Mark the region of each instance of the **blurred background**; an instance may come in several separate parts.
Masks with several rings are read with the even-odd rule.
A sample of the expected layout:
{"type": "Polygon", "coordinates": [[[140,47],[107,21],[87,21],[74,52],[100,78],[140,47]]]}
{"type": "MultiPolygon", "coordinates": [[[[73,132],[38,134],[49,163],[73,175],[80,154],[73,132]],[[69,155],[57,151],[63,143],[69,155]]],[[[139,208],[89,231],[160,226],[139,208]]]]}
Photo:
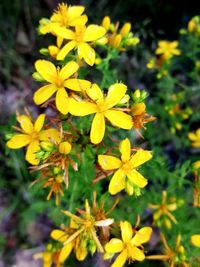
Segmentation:
{"type": "MultiPolygon", "coordinates": [[[[38,111],[33,103],[32,98],[33,93],[38,86],[33,80],[31,75],[34,70],[34,62],[41,56],[38,51],[41,47],[45,47],[48,42],[48,38],[37,34],[38,21],[43,17],[49,17],[60,1],[50,0],[1,0],[0,3],[0,147],[0,252],[0,267],[10,266],[23,267],[31,266],[36,267],[41,265],[32,260],[32,255],[40,249],[48,238],[49,233],[53,227],[53,223],[49,218],[48,213],[44,212],[46,205],[42,202],[33,203],[36,196],[39,198],[41,193],[37,192],[37,187],[29,193],[28,188],[30,181],[30,175],[27,169],[27,165],[24,161],[22,151],[13,151],[8,156],[8,151],[5,147],[3,135],[15,122],[15,114],[16,110],[23,111],[24,106],[28,107],[31,111],[37,113],[38,111]],[[37,247],[36,251],[31,247],[37,247]]],[[[70,5],[84,5],[90,22],[99,24],[104,16],[109,15],[113,22],[131,22],[133,31],[138,34],[141,40],[141,48],[138,48],[137,53],[132,55],[125,60],[131,60],[132,64],[128,70],[128,84],[134,83],[135,88],[139,87],[141,83],[144,88],[149,86],[149,80],[147,72],[140,68],[148,63],[143,60],[149,58],[155,49],[158,40],[162,39],[173,40],[177,39],[179,28],[186,28],[187,23],[192,16],[200,14],[200,1],[194,0],[187,1],[185,0],[117,0],[113,1],[103,0],[94,1],[90,0],[84,0],[82,1],[63,1],[70,5]]]]}

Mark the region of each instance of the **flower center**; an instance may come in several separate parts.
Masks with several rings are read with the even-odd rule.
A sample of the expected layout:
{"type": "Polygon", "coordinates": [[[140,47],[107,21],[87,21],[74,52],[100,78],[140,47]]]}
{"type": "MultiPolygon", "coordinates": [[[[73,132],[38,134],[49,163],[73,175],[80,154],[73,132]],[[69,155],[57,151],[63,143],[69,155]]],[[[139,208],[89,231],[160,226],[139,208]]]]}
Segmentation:
{"type": "Polygon", "coordinates": [[[76,29],[75,38],[77,42],[83,42],[84,33],[84,31],[85,33],[84,28],[78,28],[80,29],[76,29]]]}
{"type": "Polygon", "coordinates": [[[30,134],[31,139],[34,140],[38,140],[39,136],[38,137],[38,132],[34,131],[30,134]]]}
{"type": "Polygon", "coordinates": [[[106,109],[105,101],[104,101],[100,100],[102,101],[97,101],[97,107],[99,113],[100,111],[100,113],[105,111],[106,109]]]}
{"type": "Polygon", "coordinates": [[[122,168],[123,170],[128,171],[132,169],[132,163],[131,165],[130,161],[123,163],[122,168]]]}

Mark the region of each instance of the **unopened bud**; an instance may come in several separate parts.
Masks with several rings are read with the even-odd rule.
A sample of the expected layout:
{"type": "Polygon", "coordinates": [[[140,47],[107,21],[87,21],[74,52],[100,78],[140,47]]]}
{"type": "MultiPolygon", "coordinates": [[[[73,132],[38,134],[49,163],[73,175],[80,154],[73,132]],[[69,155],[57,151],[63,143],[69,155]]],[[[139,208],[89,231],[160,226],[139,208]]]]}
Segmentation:
{"type": "Polygon", "coordinates": [[[34,72],[32,75],[32,76],[35,80],[39,82],[43,82],[44,80],[44,79],[38,72],[34,72]]]}
{"type": "Polygon", "coordinates": [[[131,28],[131,23],[125,23],[121,29],[120,33],[122,36],[123,37],[130,32],[131,28]]]}

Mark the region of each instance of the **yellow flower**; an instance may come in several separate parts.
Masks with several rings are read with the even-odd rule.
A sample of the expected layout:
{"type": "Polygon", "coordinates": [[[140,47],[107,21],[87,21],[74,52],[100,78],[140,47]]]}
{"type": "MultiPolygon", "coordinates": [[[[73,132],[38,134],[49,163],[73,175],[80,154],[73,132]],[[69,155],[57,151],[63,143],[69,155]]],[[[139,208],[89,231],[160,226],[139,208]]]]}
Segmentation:
{"type": "Polygon", "coordinates": [[[21,133],[22,134],[17,134],[12,137],[7,143],[7,146],[12,149],[17,149],[28,145],[26,155],[26,160],[33,165],[35,165],[39,164],[39,160],[40,159],[36,158],[36,154],[40,149],[40,141],[44,141],[53,140],[57,141],[60,139],[60,135],[58,131],[57,130],[52,128],[53,129],[42,130],[44,124],[45,118],[45,114],[40,114],[33,125],[30,117],[25,115],[18,115],[17,117],[17,121],[19,122],[22,129],[18,129],[21,133]]]}
{"type": "Polygon", "coordinates": [[[151,260],[161,260],[166,263],[166,262],[170,264],[168,265],[171,267],[188,267],[192,266],[187,262],[185,251],[185,249],[183,245],[181,245],[181,237],[180,233],[177,237],[175,247],[171,248],[168,244],[165,238],[164,234],[161,233],[160,235],[162,243],[163,243],[164,247],[164,255],[155,255],[147,256],[146,259],[151,260]]]}
{"type": "Polygon", "coordinates": [[[63,243],[63,247],[61,250],[59,258],[59,262],[64,262],[71,252],[72,249],[74,248],[76,254],[76,258],[80,261],[85,259],[89,250],[93,254],[97,250],[103,254],[104,250],[101,244],[97,235],[97,231],[98,227],[102,228],[107,227],[112,224],[114,220],[108,218],[100,220],[96,220],[96,219],[91,213],[89,204],[87,200],[85,202],[85,211],[77,209],[82,216],[80,217],[75,215],[68,211],[63,211],[63,213],[71,218],[71,223],[70,227],[66,227],[66,231],[56,230],[52,230],[51,237],[63,243]]]}
{"type": "Polygon", "coordinates": [[[198,129],[197,129],[195,133],[190,132],[188,135],[188,137],[192,142],[193,140],[192,146],[194,147],[198,147],[196,148],[200,147],[200,128],[198,129]]]}
{"type": "Polygon", "coordinates": [[[87,64],[91,66],[94,64],[95,60],[95,50],[91,47],[90,43],[95,41],[104,36],[105,32],[106,32],[104,28],[100,26],[96,25],[89,25],[88,27],[82,26],[76,26],[75,28],[75,32],[71,31],[73,30],[66,29],[59,27],[54,27],[54,31],[56,35],[68,40],[72,40],[68,42],[64,46],[59,52],[57,56],[57,60],[62,60],[67,56],[69,52],[75,48],[76,48],[78,53],[78,57],[81,59],[83,58],[87,64]]]}
{"type": "Polygon", "coordinates": [[[199,247],[200,247],[200,234],[196,234],[191,236],[191,241],[194,246],[199,247]]]}
{"type": "Polygon", "coordinates": [[[72,115],[79,116],[83,116],[95,113],[90,133],[90,139],[93,144],[99,144],[102,140],[104,136],[105,132],[105,118],[107,118],[113,125],[123,129],[132,129],[132,121],[131,116],[113,107],[118,104],[125,95],[127,88],[124,84],[120,83],[115,83],[109,87],[107,95],[108,96],[104,96],[101,90],[97,84],[93,84],[91,88],[86,91],[87,95],[91,98],[91,102],[84,101],[78,102],[73,99],[70,100],[69,105],[69,110],[72,115]]]}
{"type": "Polygon", "coordinates": [[[85,24],[87,21],[87,16],[81,14],[83,13],[85,8],[82,6],[66,6],[68,5],[64,3],[60,3],[62,4],[59,4],[57,9],[53,14],[50,19],[51,20],[46,20],[46,24],[44,21],[44,19],[40,21],[40,25],[39,31],[41,34],[45,34],[50,32],[52,33],[53,32],[53,28],[54,26],[58,26],[66,28],[71,27],[69,26],[74,27],[78,25],[85,25],[85,24]]]}
{"type": "Polygon", "coordinates": [[[178,45],[178,42],[176,41],[171,42],[169,41],[159,41],[158,45],[158,49],[157,47],[155,54],[156,52],[156,55],[162,55],[162,58],[163,56],[165,60],[167,60],[171,58],[171,57],[175,55],[175,56],[179,56],[181,53],[179,49],[177,49],[178,45]]]}
{"type": "Polygon", "coordinates": [[[155,209],[155,211],[153,214],[153,218],[155,223],[159,224],[159,222],[163,222],[164,224],[167,228],[171,229],[171,221],[175,223],[176,225],[177,221],[176,218],[173,216],[171,212],[176,210],[177,208],[176,198],[172,199],[170,203],[167,203],[167,193],[168,192],[164,191],[162,193],[162,202],[160,205],[150,204],[148,206],[153,209],[155,209]]]}
{"type": "Polygon", "coordinates": [[[135,154],[131,155],[131,146],[130,142],[126,137],[120,144],[121,160],[113,156],[107,155],[98,155],[98,161],[101,167],[105,170],[113,170],[117,169],[110,181],[109,187],[109,191],[112,195],[116,194],[122,190],[125,189],[129,195],[133,195],[135,188],[144,188],[147,184],[147,180],[137,171],[137,167],[143,164],[152,158],[152,154],[148,151],[138,150],[135,154]]]}
{"type": "Polygon", "coordinates": [[[115,261],[111,266],[112,267],[120,267],[124,265],[127,260],[130,262],[135,261],[143,261],[145,258],[144,251],[141,245],[144,243],[148,242],[151,236],[152,232],[152,228],[150,227],[144,227],[142,228],[134,234],[130,223],[126,221],[122,222],[120,222],[120,224],[122,240],[117,238],[112,238],[105,246],[105,252],[111,255],[115,253],[120,253],[117,257],[115,261]]]}
{"type": "Polygon", "coordinates": [[[61,69],[55,67],[54,64],[49,61],[43,60],[36,60],[35,67],[37,71],[45,81],[49,83],[41,88],[35,92],[34,96],[34,100],[37,105],[39,105],[45,102],[56,92],[56,98],[55,100],[57,109],[63,114],[68,114],[68,104],[69,98],[65,88],[76,91],[80,91],[85,90],[89,88],[91,84],[89,81],[73,78],[69,78],[73,75],[78,71],[79,66],[76,62],[70,61],[61,69]]]}

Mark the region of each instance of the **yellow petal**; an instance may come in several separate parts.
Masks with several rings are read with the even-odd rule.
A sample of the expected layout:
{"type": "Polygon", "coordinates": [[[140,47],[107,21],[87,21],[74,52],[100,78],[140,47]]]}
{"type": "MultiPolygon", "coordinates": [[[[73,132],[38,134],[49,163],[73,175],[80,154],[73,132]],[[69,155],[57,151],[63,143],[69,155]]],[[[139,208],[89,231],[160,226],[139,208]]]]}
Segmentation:
{"type": "Polygon", "coordinates": [[[131,238],[132,238],[133,232],[131,224],[127,221],[123,221],[125,222],[120,222],[120,226],[122,239],[124,243],[126,243],[130,242],[131,238]]]}
{"type": "Polygon", "coordinates": [[[196,134],[199,139],[200,137],[200,128],[196,130],[196,134]]]}
{"type": "Polygon", "coordinates": [[[87,248],[82,246],[78,246],[78,248],[76,250],[76,257],[79,261],[83,261],[86,257],[88,253],[87,248]]]}
{"type": "Polygon", "coordinates": [[[79,43],[78,46],[78,55],[81,60],[83,58],[88,65],[93,66],[95,61],[95,51],[91,46],[86,43],[79,43]]]}
{"type": "Polygon", "coordinates": [[[68,54],[71,50],[74,50],[72,49],[76,46],[76,42],[75,41],[71,41],[69,42],[61,49],[57,55],[57,58],[55,59],[59,60],[63,60],[68,54]]]}
{"type": "Polygon", "coordinates": [[[107,170],[112,170],[117,169],[121,167],[121,160],[115,157],[107,155],[99,155],[98,158],[98,162],[102,168],[102,169],[107,170]]]}
{"type": "Polygon", "coordinates": [[[59,111],[63,114],[66,115],[69,111],[69,100],[68,95],[65,89],[64,88],[60,88],[57,92],[56,97],[56,106],[59,111]]]}
{"type": "Polygon", "coordinates": [[[71,144],[69,142],[65,141],[66,142],[61,142],[59,145],[59,151],[61,154],[65,154],[66,155],[70,153],[71,149],[71,144]]]}
{"type": "Polygon", "coordinates": [[[68,40],[73,40],[75,36],[74,32],[73,31],[60,26],[57,25],[59,24],[54,23],[51,28],[54,33],[58,36],[68,40]]]}
{"type": "Polygon", "coordinates": [[[178,41],[174,41],[170,43],[171,48],[172,47],[175,48],[178,46],[178,41]]]}
{"type": "Polygon", "coordinates": [[[121,157],[122,161],[125,162],[129,161],[130,157],[131,150],[131,146],[130,142],[128,138],[124,139],[120,144],[119,151],[120,149],[121,157]]]}
{"type": "Polygon", "coordinates": [[[35,67],[37,71],[44,79],[50,83],[54,83],[55,82],[57,78],[57,74],[56,67],[55,68],[54,64],[49,61],[45,60],[37,60],[35,63],[35,67]]]}
{"type": "Polygon", "coordinates": [[[128,179],[134,184],[141,188],[144,188],[147,184],[148,183],[147,179],[144,178],[140,173],[135,170],[130,170],[132,171],[127,172],[128,179]]]}
{"type": "Polygon", "coordinates": [[[62,82],[67,79],[78,71],[79,67],[79,66],[76,62],[72,61],[71,61],[67,63],[61,70],[59,74],[59,78],[61,82],[62,80],[62,82]]]}
{"type": "Polygon", "coordinates": [[[25,146],[29,144],[30,142],[30,136],[25,134],[18,134],[14,136],[5,144],[10,148],[13,149],[17,149],[25,146]]]}
{"type": "Polygon", "coordinates": [[[191,236],[191,241],[194,246],[200,247],[200,234],[196,234],[191,236]]]}
{"type": "Polygon", "coordinates": [[[84,91],[89,89],[91,85],[91,82],[87,81],[88,80],[77,79],[73,78],[75,79],[69,79],[63,83],[64,86],[72,90],[77,91],[84,91]]]}
{"type": "Polygon", "coordinates": [[[196,141],[197,139],[197,135],[193,133],[189,133],[188,136],[188,138],[192,141],[196,141]]]}
{"type": "Polygon", "coordinates": [[[84,36],[84,42],[89,42],[94,41],[104,36],[106,32],[106,31],[103,27],[96,25],[90,25],[86,28],[84,36]]]}
{"type": "Polygon", "coordinates": [[[42,253],[43,263],[43,267],[51,267],[53,262],[53,254],[50,252],[45,251],[45,252],[42,253]]]}
{"type": "Polygon", "coordinates": [[[133,154],[130,160],[131,164],[132,164],[133,168],[135,168],[143,164],[152,158],[152,156],[151,152],[142,150],[138,150],[134,155],[133,154]]]}
{"type": "Polygon", "coordinates": [[[50,129],[44,130],[39,133],[39,140],[42,141],[49,141],[58,142],[56,143],[60,142],[60,132],[58,130],[51,128],[50,129]]]}
{"type": "Polygon", "coordinates": [[[88,102],[84,101],[79,102],[74,100],[75,99],[70,98],[69,101],[69,111],[72,115],[77,116],[84,116],[97,112],[97,108],[95,104],[93,103],[88,102]]]}
{"type": "Polygon", "coordinates": [[[40,150],[39,141],[36,140],[36,141],[31,142],[28,147],[27,150],[26,155],[25,157],[28,162],[33,165],[38,165],[39,163],[39,159],[36,158],[36,153],[40,150]]]}
{"type": "Polygon", "coordinates": [[[145,259],[145,255],[144,255],[143,251],[138,248],[134,246],[133,246],[131,250],[132,254],[131,258],[134,260],[141,261],[143,261],[145,259]]]}
{"type": "Polygon", "coordinates": [[[104,100],[103,99],[103,94],[100,88],[97,84],[92,84],[91,88],[88,89],[87,92],[88,95],[92,100],[96,102],[104,100]]]}
{"type": "Polygon", "coordinates": [[[128,33],[130,32],[131,28],[131,23],[125,23],[122,28],[121,27],[120,33],[122,36],[123,37],[128,33]]]}
{"type": "Polygon", "coordinates": [[[111,179],[109,186],[109,191],[111,195],[114,195],[121,191],[125,188],[125,175],[123,171],[124,170],[118,169],[120,170],[117,170],[111,179]]]}
{"type": "Polygon", "coordinates": [[[132,245],[139,246],[144,243],[148,242],[149,241],[152,234],[152,228],[150,227],[144,227],[142,228],[138,231],[136,233],[134,237],[132,238],[131,243],[132,245]]]}
{"type": "Polygon", "coordinates": [[[82,15],[82,16],[75,18],[74,19],[70,21],[70,25],[76,27],[76,26],[80,26],[85,25],[88,20],[88,17],[86,15],[82,15]]]}
{"type": "Polygon", "coordinates": [[[64,243],[68,238],[69,236],[66,234],[67,233],[61,230],[56,229],[52,231],[50,235],[52,239],[53,239],[62,243],[64,243]]]}
{"type": "Polygon", "coordinates": [[[40,132],[44,124],[45,118],[45,114],[40,114],[36,120],[34,124],[34,129],[36,132],[40,132]]]}
{"type": "Polygon", "coordinates": [[[120,102],[120,101],[124,96],[126,92],[127,88],[127,86],[121,83],[117,83],[115,84],[114,84],[109,87],[107,96],[105,101],[106,105],[106,106],[108,109],[112,107],[113,107],[120,102]]]}
{"type": "Polygon", "coordinates": [[[92,122],[92,125],[90,133],[90,139],[93,144],[99,144],[103,139],[105,132],[105,121],[104,117],[102,113],[96,113],[92,122]]]}
{"type": "Polygon", "coordinates": [[[74,18],[78,17],[84,12],[85,8],[84,6],[69,6],[68,9],[68,16],[70,20],[74,18]]]}
{"type": "Polygon", "coordinates": [[[61,250],[59,257],[59,262],[62,263],[68,258],[73,248],[72,242],[70,242],[70,243],[64,246],[61,250]]]}
{"type": "Polygon", "coordinates": [[[43,103],[47,100],[56,92],[58,88],[55,85],[51,84],[50,85],[46,85],[42,87],[34,93],[34,95],[33,99],[37,106],[38,105],[39,105],[43,103]]]}
{"type": "Polygon", "coordinates": [[[127,130],[132,128],[133,124],[131,116],[121,111],[113,110],[108,110],[104,112],[105,117],[110,121],[113,125],[123,129],[127,129],[127,130]]]}
{"type": "Polygon", "coordinates": [[[121,240],[116,238],[112,238],[105,246],[105,251],[109,253],[117,253],[122,251],[123,250],[123,246],[124,246],[122,241],[121,240]]]}
{"type": "Polygon", "coordinates": [[[128,253],[126,249],[124,249],[117,257],[115,261],[111,266],[112,267],[122,267],[125,263],[127,259],[128,253]]]}
{"type": "Polygon", "coordinates": [[[174,203],[170,204],[166,205],[166,206],[169,211],[173,211],[177,209],[177,203],[174,203]]]}
{"type": "Polygon", "coordinates": [[[110,17],[109,16],[105,16],[102,21],[102,25],[106,30],[107,31],[108,31],[111,23],[110,17]]]}
{"type": "Polygon", "coordinates": [[[29,134],[33,132],[33,125],[29,117],[25,115],[19,115],[18,117],[17,115],[17,120],[20,124],[21,127],[25,133],[29,134]]]}

